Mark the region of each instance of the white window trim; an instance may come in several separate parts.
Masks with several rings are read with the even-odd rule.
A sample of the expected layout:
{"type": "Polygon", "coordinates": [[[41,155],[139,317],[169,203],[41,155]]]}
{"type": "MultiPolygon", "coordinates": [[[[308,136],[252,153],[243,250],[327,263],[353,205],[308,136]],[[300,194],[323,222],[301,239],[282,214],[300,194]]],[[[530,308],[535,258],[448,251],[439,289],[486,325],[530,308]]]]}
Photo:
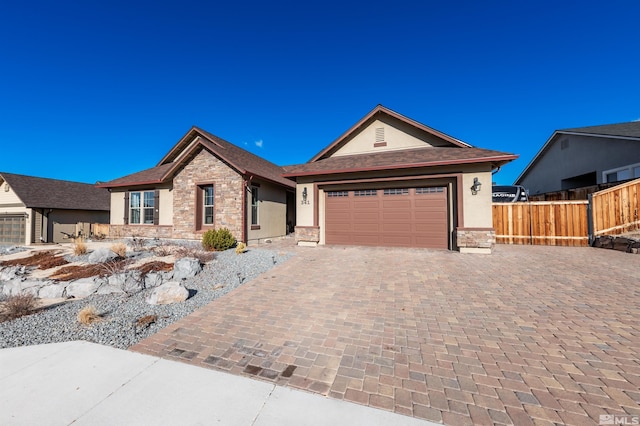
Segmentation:
{"type": "Polygon", "coordinates": [[[130,225],[154,225],[153,215],[155,207],[155,191],[129,191],[129,216],[128,220],[130,225]],[[154,200],[154,205],[150,207],[144,207],[145,193],[151,193],[151,199],[154,200]],[[132,194],[136,194],[140,194],[140,207],[134,207],[131,202],[132,194]],[[152,218],[150,223],[145,223],[145,210],[151,210],[152,214],[151,216],[152,218]],[[132,221],[133,217],[133,210],[139,210],[139,216],[140,222],[137,223],[132,221]]]}

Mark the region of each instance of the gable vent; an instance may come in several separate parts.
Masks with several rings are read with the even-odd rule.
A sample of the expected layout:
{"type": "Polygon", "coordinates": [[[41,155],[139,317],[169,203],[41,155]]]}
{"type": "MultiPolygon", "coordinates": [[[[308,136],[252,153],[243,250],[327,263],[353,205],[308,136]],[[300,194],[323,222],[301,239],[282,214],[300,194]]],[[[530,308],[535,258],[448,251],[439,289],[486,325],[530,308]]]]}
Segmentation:
{"type": "Polygon", "coordinates": [[[374,148],[387,146],[386,145],[388,144],[385,142],[384,129],[384,128],[380,127],[382,128],[376,128],[375,131],[375,137],[374,148]]]}

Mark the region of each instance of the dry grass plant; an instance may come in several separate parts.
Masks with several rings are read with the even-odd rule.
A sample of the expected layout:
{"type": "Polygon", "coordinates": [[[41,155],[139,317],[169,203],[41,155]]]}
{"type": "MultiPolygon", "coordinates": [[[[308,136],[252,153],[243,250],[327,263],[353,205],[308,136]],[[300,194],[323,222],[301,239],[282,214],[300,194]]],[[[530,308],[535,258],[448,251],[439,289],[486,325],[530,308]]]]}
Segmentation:
{"type": "Polygon", "coordinates": [[[132,237],[128,242],[134,252],[137,252],[144,251],[146,247],[146,240],[142,238],[136,236],[132,236],[132,237]]]}
{"type": "Polygon", "coordinates": [[[153,251],[157,256],[164,257],[174,254],[177,248],[175,245],[165,242],[161,242],[161,243],[157,245],[152,249],[153,251]]]}
{"type": "Polygon", "coordinates": [[[121,259],[114,259],[114,260],[102,263],[98,265],[102,272],[101,276],[110,276],[118,274],[126,271],[130,261],[121,259]]]}
{"type": "Polygon", "coordinates": [[[125,243],[119,242],[120,243],[115,243],[111,245],[110,250],[120,257],[120,258],[124,258],[126,257],[126,253],[127,247],[125,243]]]}
{"type": "Polygon", "coordinates": [[[235,251],[238,255],[243,253],[247,251],[247,247],[245,243],[241,242],[239,242],[236,247],[235,251]]]}
{"type": "Polygon", "coordinates": [[[180,247],[175,251],[176,258],[183,258],[188,257],[195,258],[199,260],[201,264],[205,264],[215,258],[215,253],[206,251],[202,249],[191,247],[180,247]]]}
{"type": "Polygon", "coordinates": [[[37,306],[37,301],[35,296],[29,293],[21,293],[21,294],[9,296],[5,298],[1,301],[4,306],[2,310],[0,310],[0,322],[11,320],[31,314],[37,306]]]}
{"type": "Polygon", "coordinates": [[[157,315],[148,315],[138,318],[136,322],[136,327],[140,328],[144,328],[149,327],[149,326],[157,321],[157,315]]]}
{"type": "Polygon", "coordinates": [[[76,238],[74,243],[73,250],[74,255],[79,256],[83,255],[87,253],[87,246],[82,237],[77,237],[79,238],[76,238]]]}
{"type": "Polygon", "coordinates": [[[92,324],[100,320],[101,316],[97,312],[95,306],[87,306],[78,311],[77,319],[81,324],[88,325],[92,324]]]}

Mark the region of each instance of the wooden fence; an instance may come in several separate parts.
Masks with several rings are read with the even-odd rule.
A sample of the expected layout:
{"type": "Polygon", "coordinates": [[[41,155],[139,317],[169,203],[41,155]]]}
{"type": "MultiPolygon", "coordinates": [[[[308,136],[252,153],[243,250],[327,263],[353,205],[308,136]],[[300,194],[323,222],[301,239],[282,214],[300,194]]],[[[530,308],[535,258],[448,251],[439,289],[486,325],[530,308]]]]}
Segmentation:
{"type": "Polygon", "coordinates": [[[591,200],[567,201],[545,201],[514,203],[493,203],[493,226],[496,232],[496,242],[506,244],[545,245],[586,246],[590,244],[590,232],[592,237],[607,235],[617,235],[628,232],[640,230],[640,179],[639,179],[591,194],[591,200]]]}
{"type": "Polygon", "coordinates": [[[588,201],[526,202],[514,203],[493,203],[493,224],[496,234],[496,242],[506,244],[543,245],[582,246],[589,246],[587,211],[588,201]]]}
{"type": "Polygon", "coordinates": [[[594,236],[611,235],[616,235],[640,229],[640,220],[639,216],[640,200],[640,179],[592,194],[593,226],[594,236]]]}

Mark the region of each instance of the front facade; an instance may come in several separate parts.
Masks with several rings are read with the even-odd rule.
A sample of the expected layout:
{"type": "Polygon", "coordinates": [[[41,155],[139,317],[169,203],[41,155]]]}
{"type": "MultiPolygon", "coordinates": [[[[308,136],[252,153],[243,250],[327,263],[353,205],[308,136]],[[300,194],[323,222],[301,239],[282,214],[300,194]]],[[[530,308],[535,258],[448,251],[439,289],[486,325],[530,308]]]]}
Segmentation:
{"type": "Polygon", "coordinates": [[[87,237],[90,233],[91,224],[109,224],[109,195],[107,191],[88,184],[5,173],[0,173],[0,244],[27,245],[34,243],[57,243],[68,242],[71,235],[76,235],[82,230],[87,237]]]}
{"type": "Polygon", "coordinates": [[[210,229],[228,228],[238,241],[253,242],[283,236],[292,228],[295,217],[288,207],[287,199],[291,208],[294,188],[293,182],[281,176],[283,169],[205,131],[195,127],[190,130],[154,168],[130,175],[101,185],[111,191],[111,236],[182,239],[201,239],[203,233],[210,229]]]}
{"type": "Polygon", "coordinates": [[[492,226],[491,193],[489,189],[482,190],[482,184],[490,185],[493,170],[514,159],[515,155],[476,148],[443,133],[412,120],[379,105],[344,134],[305,164],[288,167],[285,176],[296,180],[296,197],[297,203],[296,238],[300,245],[332,244],[419,247],[450,249],[465,252],[490,252],[494,242],[494,232],[492,226]]]}
{"type": "Polygon", "coordinates": [[[553,134],[517,179],[515,184],[524,186],[532,196],[546,193],[573,189],[627,180],[640,177],[640,121],[626,123],[559,130],[553,134]]]}

